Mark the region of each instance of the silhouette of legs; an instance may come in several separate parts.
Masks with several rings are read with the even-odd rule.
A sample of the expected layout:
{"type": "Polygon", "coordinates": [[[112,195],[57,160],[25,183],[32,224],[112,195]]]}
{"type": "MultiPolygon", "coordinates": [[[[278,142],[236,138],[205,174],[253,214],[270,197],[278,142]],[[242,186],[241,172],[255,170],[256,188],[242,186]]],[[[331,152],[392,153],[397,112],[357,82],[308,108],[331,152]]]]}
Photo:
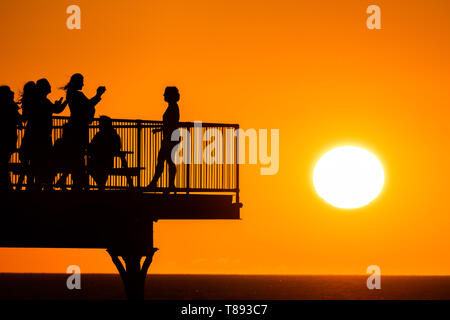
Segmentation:
{"type": "Polygon", "coordinates": [[[94,180],[101,191],[105,190],[106,184],[108,180],[110,173],[114,166],[114,156],[108,157],[110,156],[102,156],[98,154],[95,157],[92,153],[88,159],[88,171],[91,176],[94,180]]]}
{"type": "MultiPolygon", "coordinates": [[[[128,163],[126,159],[126,157],[124,153],[121,153],[120,156],[121,160],[122,168],[128,168],[128,163]]],[[[132,177],[129,175],[126,176],[128,187],[130,188],[134,188],[134,185],[132,177]]]]}
{"type": "Polygon", "coordinates": [[[157,182],[161,176],[164,170],[164,166],[166,158],[163,148],[159,152],[157,162],[157,164],[155,169],[155,173],[151,182],[150,181],[150,186],[152,187],[156,187],[157,182]]]}
{"type": "Polygon", "coordinates": [[[22,172],[19,176],[18,181],[16,188],[17,190],[21,190],[26,176],[27,180],[27,187],[32,185],[34,182],[34,178],[32,175],[30,167],[29,153],[27,151],[26,143],[28,140],[26,135],[22,140],[22,142],[21,146],[19,150],[19,159],[21,164],[21,168],[22,172]]]}
{"type": "Polygon", "coordinates": [[[32,163],[32,170],[34,173],[35,179],[35,183],[40,191],[43,188],[47,190],[51,188],[51,176],[49,163],[50,159],[51,145],[42,145],[40,148],[40,154],[35,157],[32,163]]]}
{"type": "Polygon", "coordinates": [[[77,142],[76,140],[73,147],[74,152],[73,155],[74,157],[72,161],[71,171],[73,180],[73,190],[82,190],[87,188],[89,183],[89,177],[86,170],[85,160],[86,148],[87,144],[83,141],[85,140],[83,136],[77,136],[77,142]]]}
{"type": "Polygon", "coordinates": [[[33,186],[34,182],[34,178],[31,171],[29,161],[25,160],[21,160],[21,172],[19,176],[16,188],[16,190],[22,190],[23,185],[26,177],[27,181],[27,184],[26,182],[27,189],[31,188],[33,186]]]}
{"type": "Polygon", "coordinates": [[[105,187],[109,176],[107,170],[108,168],[104,169],[106,168],[96,167],[98,168],[93,168],[90,173],[92,177],[96,183],[98,187],[101,191],[105,190],[105,187]]]}
{"type": "Polygon", "coordinates": [[[178,144],[178,142],[168,141],[163,140],[161,148],[158,154],[157,165],[156,165],[154,177],[148,186],[150,188],[156,188],[157,182],[161,176],[164,170],[164,165],[167,161],[169,168],[169,189],[175,189],[176,166],[173,162],[171,158],[172,149],[178,144]]]}
{"type": "Polygon", "coordinates": [[[171,158],[168,162],[169,170],[169,189],[174,189],[175,187],[176,168],[176,165],[172,162],[171,158]]]}
{"type": "Polygon", "coordinates": [[[60,188],[62,190],[66,190],[66,181],[69,174],[68,172],[63,172],[58,180],[55,185],[55,187],[60,188]]]}
{"type": "Polygon", "coordinates": [[[2,190],[10,190],[11,188],[11,183],[9,169],[9,164],[10,158],[12,154],[9,152],[2,152],[1,173],[2,177],[1,178],[1,184],[2,190]]]}
{"type": "Polygon", "coordinates": [[[73,186],[73,190],[83,190],[87,188],[88,186],[88,176],[85,168],[84,163],[78,163],[78,164],[74,166],[72,170],[73,186]]]}

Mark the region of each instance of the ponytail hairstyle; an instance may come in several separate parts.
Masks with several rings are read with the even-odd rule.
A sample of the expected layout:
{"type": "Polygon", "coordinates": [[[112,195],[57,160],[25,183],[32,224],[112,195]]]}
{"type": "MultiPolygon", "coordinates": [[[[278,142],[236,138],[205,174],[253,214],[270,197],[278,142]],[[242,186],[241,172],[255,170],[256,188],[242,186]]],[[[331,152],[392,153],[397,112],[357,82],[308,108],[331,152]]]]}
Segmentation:
{"type": "Polygon", "coordinates": [[[79,90],[84,78],[83,78],[82,74],[78,73],[71,75],[71,77],[69,83],[66,84],[62,89],[66,91],[77,90],[79,90]]]}

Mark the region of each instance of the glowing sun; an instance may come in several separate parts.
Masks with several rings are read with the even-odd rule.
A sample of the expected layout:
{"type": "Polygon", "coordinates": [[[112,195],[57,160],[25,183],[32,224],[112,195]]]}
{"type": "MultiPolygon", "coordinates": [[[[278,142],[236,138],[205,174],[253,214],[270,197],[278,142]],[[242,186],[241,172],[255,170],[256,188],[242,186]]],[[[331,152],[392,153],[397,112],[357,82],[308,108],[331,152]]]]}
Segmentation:
{"type": "Polygon", "coordinates": [[[352,146],[342,146],[334,149],[328,152],[321,157],[314,168],[313,177],[313,182],[317,192],[325,201],[334,206],[340,208],[349,209],[358,208],[366,205],[376,198],[382,190],[384,182],[384,173],[383,168],[379,160],[371,153],[363,148],[352,146]]]}

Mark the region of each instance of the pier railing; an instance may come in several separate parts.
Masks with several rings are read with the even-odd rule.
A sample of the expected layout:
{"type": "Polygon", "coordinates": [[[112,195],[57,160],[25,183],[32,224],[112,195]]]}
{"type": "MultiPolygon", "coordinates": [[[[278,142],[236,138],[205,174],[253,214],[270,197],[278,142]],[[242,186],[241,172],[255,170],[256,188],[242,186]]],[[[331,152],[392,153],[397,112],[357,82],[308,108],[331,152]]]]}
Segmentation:
{"type": "MultiPolygon", "coordinates": [[[[183,160],[176,164],[177,170],[175,185],[177,192],[194,193],[214,193],[223,192],[235,194],[238,203],[239,185],[238,147],[239,139],[238,134],[240,126],[233,124],[197,123],[183,122],[179,126],[183,148],[177,153],[183,160]]],[[[121,137],[122,145],[122,157],[116,157],[113,171],[108,180],[105,190],[129,189],[131,180],[133,189],[142,190],[149,184],[154,174],[159,150],[161,146],[162,138],[162,132],[153,133],[153,129],[162,127],[162,122],[137,120],[113,119],[113,126],[121,137]],[[126,170],[122,160],[126,160],[126,170]]],[[[53,117],[53,142],[61,138],[64,124],[68,122],[69,117],[53,117]]],[[[155,191],[166,191],[169,185],[167,165],[155,191]]],[[[20,170],[12,171],[12,181],[16,188],[24,174],[20,170]]],[[[91,140],[99,129],[98,119],[94,119],[90,127],[90,138],[91,140]]],[[[14,153],[11,160],[12,165],[21,166],[18,153],[14,153]]],[[[19,150],[24,133],[24,129],[20,129],[18,135],[18,148],[19,150]]],[[[72,182],[70,174],[63,187],[70,189],[72,182]]],[[[93,179],[89,177],[90,189],[95,190],[97,187],[93,179]]],[[[23,182],[23,188],[27,187],[26,176],[23,182]]],[[[54,182],[54,185],[61,175],[60,172],[54,182]]]]}

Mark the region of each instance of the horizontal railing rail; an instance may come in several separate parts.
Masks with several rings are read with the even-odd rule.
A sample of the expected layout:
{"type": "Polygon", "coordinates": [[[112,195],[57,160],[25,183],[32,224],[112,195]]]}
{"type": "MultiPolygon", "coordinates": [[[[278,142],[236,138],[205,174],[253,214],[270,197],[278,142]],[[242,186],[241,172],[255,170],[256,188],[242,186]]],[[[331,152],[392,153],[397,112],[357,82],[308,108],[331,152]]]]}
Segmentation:
{"type": "MultiPolygon", "coordinates": [[[[235,194],[237,203],[239,200],[239,173],[238,160],[239,126],[235,124],[180,122],[179,128],[182,135],[180,144],[186,147],[179,150],[179,155],[186,160],[176,164],[177,170],[175,181],[176,192],[197,193],[212,193],[225,192],[235,194]]],[[[162,132],[153,133],[152,129],[163,126],[161,121],[134,120],[127,119],[113,119],[113,126],[121,138],[123,152],[114,159],[114,168],[110,175],[105,190],[119,190],[132,188],[143,191],[149,191],[144,188],[149,184],[154,174],[162,138],[162,132]]],[[[21,164],[18,151],[11,158],[11,166],[17,169],[12,171],[12,181],[16,188],[25,188],[29,187],[26,174],[26,166],[21,164]]],[[[64,125],[69,121],[69,117],[59,117],[53,117],[53,129],[52,133],[53,143],[61,138],[64,125]]],[[[167,163],[164,172],[158,183],[157,188],[150,190],[154,192],[168,191],[169,183],[167,163]]],[[[63,173],[58,173],[53,182],[54,189],[64,188],[71,189],[73,181],[70,174],[64,184],[55,184],[63,173]]],[[[92,139],[99,129],[99,119],[94,119],[89,128],[89,138],[92,139]]],[[[18,150],[20,149],[25,129],[18,129],[18,150]]],[[[89,181],[89,187],[94,190],[98,187],[90,176],[89,181]]]]}

